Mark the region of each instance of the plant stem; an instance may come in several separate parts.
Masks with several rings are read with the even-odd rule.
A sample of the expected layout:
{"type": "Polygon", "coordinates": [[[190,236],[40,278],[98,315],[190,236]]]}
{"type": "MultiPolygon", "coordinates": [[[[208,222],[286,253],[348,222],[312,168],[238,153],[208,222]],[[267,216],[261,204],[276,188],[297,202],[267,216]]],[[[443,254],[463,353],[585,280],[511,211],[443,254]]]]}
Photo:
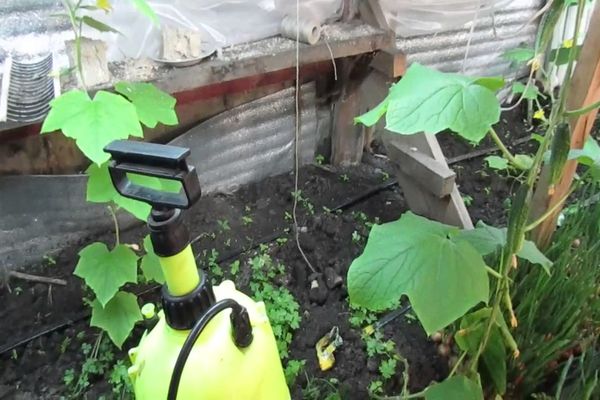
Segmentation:
{"type": "Polygon", "coordinates": [[[577,186],[573,185],[567,193],[558,201],[554,205],[549,208],[538,218],[534,221],[529,224],[525,227],[525,232],[528,232],[534,229],[561,207],[564,202],[575,190],[577,186]]]}
{"type": "Polygon", "coordinates": [[[512,164],[516,167],[520,167],[516,159],[515,158],[506,147],[496,132],[491,126],[489,132],[493,140],[501,151],[505,158],[512,164]]]}
{"type": "MultiPolygon", "coordinates": [[[[576,51],[572,50],[569,55],[569,63],[565,80],[559,91],[558,104],[553,105],[548,121],[548,128],[541,144],[536,153],[532,166],[529,171],[527,179],[524,184],[528,186],[528,196],[532,194],[534,185],[538,178],[543,160],[543,156],[549,145],[557,125],[561,117],[564,107],[567,89],[573,69],[573,63],[576,51]]],[[[491,329],[496,319],[497,314],[501,312],[501,301],[510,295],[509,281],[509,274],[511,270],[512,260],[515,255],[504,250],[501,254],[500,269],[503,278],[497,284],[494,296],[494,302],[486,328],[484,335],[479,345],[476,355],[471,361],[471,372],[476,373],[479,359],[485,348],[491,334],[491,329]]],[[[575,29],[574,42],[576,46],[578,33],[581,22],[582,13],[585,0],[578,0],[577,19],[575,29]]],[[[521,232],[516,232],[515,235],[520,236],[525,234],[525,226],[521,232]]],[[[497,139],[494,130],[489,130],[492,134],[492,138],[497,139]]],[[[499,143],[498,147],[502,148],[499,143]]],[[[510,227],[511,221],[508,222],[510,227]]]]}
{"type": "Polygon", "coordinates": [[[116,216],[116,214],[112,206],[113,205],[108,205],[107,207],[110,212],[113,219],[114,226],[115,228],[115,247],[119,246],[120,242],[120,236],[118,220],[116,216]]]}
{"type": "Polygon", "coordinates": [[[584,115],[596,108],[600,107],[600,100],[596,102],[584,107],[578,109],[566,111],[565,110],[564,115],[568,117],[584,115]]]}
{"type": "Polygon", "coordinates": [[[405,400],[412,399],[421,398],[425,397],[425,394],[426,390],[424,390],[419,392],[407,395],[393,396],[379,396],[375,395],[374,397],[379,400],[405,400]]]}
{"type": "Polygon", "coordinates": [[[461,354],[461,355],[454,366],[453,367],[448,376],[448,378],[452,377],[456,372],[459,366],[467,355],[467,353],[466,351],[461,354]]]}
{"type": "Polygon", "coordinates": [[[486,265],[486,271],[492,276],[498,279],[503,279],[503,276],[495,270],[492,268],[486,265]]]}
{"type": "Polygon", "coordinates": [[[62,0],[63,6],[66,8],[71,26],[74,35],[75,51],[75,56],[76,68],[83,86],[87,91],[83,75],[81,59],[81,39],[82,23],[80,20],[79,22],[76,14],[81,4],[81,0],[74,5],[71,2],[71,0],[62,0]]]}

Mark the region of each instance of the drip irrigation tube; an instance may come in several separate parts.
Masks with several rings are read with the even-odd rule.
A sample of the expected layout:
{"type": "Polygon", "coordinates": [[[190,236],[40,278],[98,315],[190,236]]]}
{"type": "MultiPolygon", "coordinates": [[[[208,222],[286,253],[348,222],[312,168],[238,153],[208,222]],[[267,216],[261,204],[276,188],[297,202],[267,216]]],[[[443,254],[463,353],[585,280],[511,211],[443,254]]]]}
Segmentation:
{"type": "MultiPolygon", "coordinates": [[[[76,317],[48,327],[26,338],[21,339],[13,343],[0,348],[0,356],[1,356],[21,346],[23,346],[38,338],[69,327],[91,316],[91,311],[84,311],[76,316],[76,317]]],[[[369,198],[382,191],[389,189],[398,183],[394,178],[384,183],[373,187],[331,208],[331,211],[345,210],[369,198]]],[[[267,244],[286,234],[285,230],[281,230],[265,236],[248,247],[242,247],[234,250],[219,257],[216,262],[220,264],[230,260],[236,258],[242,254],[258,247],[262,244],[267,244]]],[[[137,296],[142,296],[160,289],[161,285],[154,285],[137,293],[137,296]]]]}
{"type": "MultiPolygon", "coordinates": [[[[30,336],[0,348],[0,356],[11,351],[16,348],[25,345],[38,338],[66,328],[85,319],[90,317],[91,313],[89,311],[85,311],[73,318],[46,328],[30,336]]],[[[381,191],[387,190],[398,184],[397,179],[391,179],[386,182],[370,188],[333,207],[331,211],[344,210],[368,199],[381,191]]],[[[249,247],[241,247],[223,255],[216,260],[219,264],[230,260],[236,258],[243,253],[254,249],[263,244],[270,243],[287,233],[282,230],[273,233],[262,238],[249,247]]],[[[448,165],[480,157],[498,150],[495,146],[479,150],[451,158],[447,160],[448,165]]],[[[137,295],[140,296],[150,293],[160,288],[159,284],[140,291],[137,295]]],[[[511,145],[516,145],[524,143],[530,140],[532,136],[528,136],[515,140],[511,145]]]]}

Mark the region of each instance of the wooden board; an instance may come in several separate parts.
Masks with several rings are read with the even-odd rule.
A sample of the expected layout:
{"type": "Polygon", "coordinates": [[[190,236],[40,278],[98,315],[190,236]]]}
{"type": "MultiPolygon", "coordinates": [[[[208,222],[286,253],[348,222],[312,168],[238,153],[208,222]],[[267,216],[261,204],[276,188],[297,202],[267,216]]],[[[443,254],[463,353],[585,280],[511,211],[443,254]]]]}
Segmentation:
{"type": "MultiPolygon", "coordinates": [[[[566,105],[567,110],[575,110],[600,101],[600,3],[596,3],[586,36],[571,80],[566,105]]],[[[577,168],[577,160],[569,160],[565,166],[563,174],[560,180],[555,186],[553,194],[549,195],[549,168],[545,164],[540,179],[540,183],[537,187],[534,195],[532,216],[534,220],[542,215],[564,197],[571,187],[577,168]]],[[[570,120],[571,132],[571,149],[582,149],[597,116],[598,108],[582,116],[575,117],[570,120]]],[[[562,207],[558,207],[556,211],[534,230],[533,235],[537,245],[541,247],[547,246],[556,227],[556,222],[562,207]]]]}
{"type": "Polygon", "coordinates": [[[389,157],[397,163],[400,171],[405,175],[410,177],[417,184],[421,183],[422,189],[440,198],[451,195],[455,185],[456,174],[444,163],[440,163],[436,159],[420,150],[415,147],[411,147],[405,144],[403,138],[398,135],[391,135],[387,138],[386,147],[389,157]]]}

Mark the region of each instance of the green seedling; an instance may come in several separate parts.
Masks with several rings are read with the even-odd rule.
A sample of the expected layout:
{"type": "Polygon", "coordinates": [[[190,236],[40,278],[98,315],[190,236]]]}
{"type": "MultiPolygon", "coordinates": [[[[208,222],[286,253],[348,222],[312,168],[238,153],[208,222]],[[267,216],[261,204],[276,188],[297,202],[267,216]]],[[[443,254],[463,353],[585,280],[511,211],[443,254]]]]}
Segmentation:
{"type": "Polygon", "coordinates": [[[44,257],[43,255],[43,260],[45,261],[46,265],[51,266],[52,266],[56,265],[56,261],[55,258],[49,255],[45,255],[44,257]]]}
{"type": "Polygon", "coordinates": [[[68,336],[66,336],[61,343],[60,348],[60,354],[65,354],[71,342],[71,338],[68,336]]]}
{"type": "Polygon", "coordinates": [[[244,226],[248,226],[252,224],[253,220],[253,218],[249,215],[245,215],[243,216],[242,217],[242,222],[244,226]]]}
{"type": "Polygon", "coordinates": [[[258,301],[264,301],[267,308],[267,312],[276,340],[280,356],[283,359],[287,358],[289,346],[292,340],[294,331],[299,328],[301,319],[299,312],[299,305],[289,290],[284,286],[274,285],[273,282],[284,274],[285,270],[284,266],[278,263],[274,262],[268,254],[262,253],[252,258],[249,263],[252,271],[252,279],[249,285],[254,298],[258,301]]]}
{"type": "Polygon", "coordinates": [[[342,174],[340,177],[341,181],[345,183],[349,182],[350,180],[349,176],[346,174],[342,174]]]}
{"type": "Polygon", "coordinates": [[[465,196],[462,196],[465,206],[470,207],[472,205],[473,201],[474,200],[472,196],[468,195],[463,195],[465,196]]]}
{"type": "Polygon", "coordinates": [[[285,375],[287,384],[290,388],[294,386],[298,376],[303,370],[306,364],[306,360],[288,360],[284,370],[285,375]]]}
{"type": "Polygon", "coordinates": [[[371,381],[368,387],[368,390],[369,394],[374,395],[379,395],[383,393],[383,382],[380,380],[375,380],[371,381]]]}
{"type": "Polygon", "coordinates": [[[307,197],[303,196],[302,192],[303,191],[299,190],[291,193],[292,197],[306,210],[309,214],[314,215],[314,206],[307,197]]]}
{"type": "Polygon", "coordinates": [[[302,400],[342,400],[342,396],[338,389],[339,382],[334,378],[329,379],[329,380],[317,378],[310,379],[307,379],[307,385],[302,391],[302,400]]]}
{"type": "Polygon", "coordinates": [[[227,220],[221,220],[219,219],[218,218],[217,223],[221,231],[224,232],[230,231],[231,229],[227,220]]]}
{"type": "Polygon", "coordinates": [[[240,262],[239,260],[235,260],[234,262],[230,264],[230,273],[235,277],[238,273],[240,269],[240,262]]]}
{"type": "Polygon", "coordinates": [[[323,155],[319,154],[315,157],[315,160],[316,164],[321,165],[323,165],[325,161],[325,157],[323,155]]]}

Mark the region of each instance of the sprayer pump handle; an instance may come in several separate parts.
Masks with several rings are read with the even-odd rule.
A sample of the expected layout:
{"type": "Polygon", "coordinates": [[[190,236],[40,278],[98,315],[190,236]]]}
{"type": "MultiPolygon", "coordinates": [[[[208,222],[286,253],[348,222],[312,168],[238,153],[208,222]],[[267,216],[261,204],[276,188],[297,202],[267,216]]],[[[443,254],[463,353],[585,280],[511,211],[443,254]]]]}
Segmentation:
{"type": "Polygon", "coordinates": [[[187,209],[201,197],[201,190],[195,167],[187,165],[186,158],[190,153],[190,149],[174,146],[126,140],[111,141],[103,150],[112,156],[108,167],[112,182],[116,189],[122,196],[146,202],[156,209],[167,208],[187,209]],[[160,178],[180,182],[183,190],[178,193],[166,192],[154,189],[133,183],[128,177],[128,173],[160,178]]]}

